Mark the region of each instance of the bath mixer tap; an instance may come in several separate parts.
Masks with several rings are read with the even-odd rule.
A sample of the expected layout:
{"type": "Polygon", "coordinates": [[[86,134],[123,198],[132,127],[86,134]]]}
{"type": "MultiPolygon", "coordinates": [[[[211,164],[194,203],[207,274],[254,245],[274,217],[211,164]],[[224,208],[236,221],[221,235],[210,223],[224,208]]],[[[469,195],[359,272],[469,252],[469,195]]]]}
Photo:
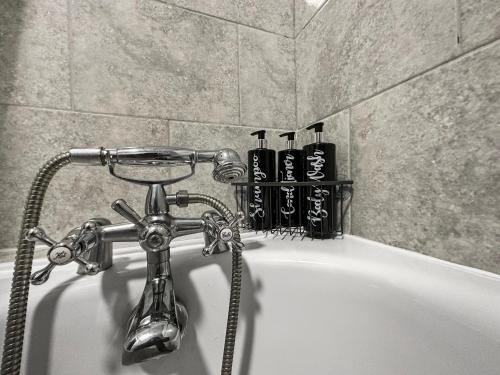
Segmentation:
{"type": "Polygon", "coordinates": [[[198,151],[161,147],[143,148],[97,149],[72,149],[75,162],[94,165],[108,165],[111,174],[131,182],[148,186],[144,217],[140,215],[122,199],[115,200],[110,207],[128,221],[120,224],[113,224],[105,219],[92,219],[72,230],[59,242],[50,239],[40,227],[34,227],[27,231],[26,238],[31,241],[38,239],[49,246],[47,256],[49,263],[45,268],[32,274],[31,279],[32,284],[38,285],[47,281],[52,270],[57,266],[75,262],[79,264],[78,273],[93,275],[112,266],[112,243],[136,241],[146,253],[147,263],[146,283],[140,301],[130,315],[123,348],[126,352],[146,351],[146,358],[178,349],[188,320],[187,308],[176,300],[170,263],[170,244],[174,238],[195,233],[204,233],[205,245],[202,252],[205,256],[230,250],[241,251],[243,245],[239,238],[239,223],[245,218],[242,212],[233,216],[221,202],[212,197],[180,191],[174,194],[166,194],[163,186],[180,180],[144,181],[116,175],[113,167],[118,164],[137,165],[191,165],[191,174],[181,178],[186,178],[194,173],[196,162],[214,162],[213,178],[218,181],[228,182],[242,175],[246,168],[235,151],[228,149],[216,151],[198,151]],[[170,205],[185,207],[192,203],[204,203],[220,210],[207,212],[199,218],[179,218],[170,214],[170,205]]]}

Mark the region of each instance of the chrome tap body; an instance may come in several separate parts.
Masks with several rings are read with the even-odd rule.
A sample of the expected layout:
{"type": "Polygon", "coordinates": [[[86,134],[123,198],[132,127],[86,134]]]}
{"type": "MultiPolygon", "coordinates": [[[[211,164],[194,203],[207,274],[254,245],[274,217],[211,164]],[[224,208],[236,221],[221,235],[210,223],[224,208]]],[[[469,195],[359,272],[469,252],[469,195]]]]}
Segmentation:
{"type": "Polygon", "coordinates": [[[145,207],[146,216],[142,218],[122,200],[118,200],[113,203],[112,208],[132,223],[133,227],[125,225],[109,226],[100,228],[102,242],[110,239],[114,242],[122,240],[128,241],[132,234],[147,254],[147,277],[142,297],[130,316],[127,332],[124,344],[124,351],[131,352],[146,349],[161,352],[170,352],[179,348],[187,321],[187,309],[176,300],[170,263],[170,242],[176,237],[204,231],[205,221],[201,219],[186,219],[176,218],[169,214],[169,202],[177,201],[177,195],[182,196],[188,194],[184,191],[174,195],[167,196],[161,185],[154,184],[149,187],[145,207]]]}

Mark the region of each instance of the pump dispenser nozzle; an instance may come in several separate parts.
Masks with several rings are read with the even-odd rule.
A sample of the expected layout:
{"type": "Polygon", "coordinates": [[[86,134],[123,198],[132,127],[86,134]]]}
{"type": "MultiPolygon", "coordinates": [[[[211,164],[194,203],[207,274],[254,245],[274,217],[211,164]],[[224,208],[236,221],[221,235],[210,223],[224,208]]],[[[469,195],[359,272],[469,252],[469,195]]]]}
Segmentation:
{"type": "Polygon", "coordinates": [[[253,136],[257,135],[258,136],[257,143],[257,148],[267,148],[267,140],[265,139],[265,135],[266,131],[264,130],[259,130],[252,133],[250,134],[253,136]]]}
{"type": "Polygon", "coordinates": [[[324,123],[323,122],[319,122],[306,127],[307,130],[315,129],[315,142],[318,143],[324,142],[323,141],[323,127],[324,123]]]}
{"type": "Polygon", "coordinates": [[[279,137],[287,137],[287,149],[294,149],[295,147],[295,132],[287,132],[279,135],[279,137]]]}

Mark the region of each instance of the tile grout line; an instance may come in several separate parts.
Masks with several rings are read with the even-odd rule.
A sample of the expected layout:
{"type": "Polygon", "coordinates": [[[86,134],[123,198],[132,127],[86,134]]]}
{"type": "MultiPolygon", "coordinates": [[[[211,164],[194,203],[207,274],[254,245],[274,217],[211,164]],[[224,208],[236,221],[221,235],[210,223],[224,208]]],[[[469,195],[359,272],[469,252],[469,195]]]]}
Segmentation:
{"type": "MultiPolygon", "coordinates": [[[[168,121],[167,119],[167,124],[168,130],[167,128],[168,138],[168,146],[173,146],[172,143],[172,132],[169,119],[168,121]]],[[[170,179],[171,179],[171,168],[168,168],[167,171],[167,178],[170,179]]],[[[170,187],[168,184],[166,193],[168,194],[172,191],[169,191],[170,187]]]]}
{"type": "MultiPolygon", "coordinates": [[[[46,111],[63,112],[83,114],[90,115],[94,115],[110,117],[123,117],[140,119],[159,120],[169,120],[169,118],[163,117],[158,117],[143,115],[139,115],[127,114],[108,112],[109,113],[103,112],[87,111],[75,109],[71,109],[55,107],[45,106],[39,106],[31,104],[24,104],[8,102],[0,102],[0,106],[6,106],[19,107],[33,109],[37,109],[46,111]]],[[[182,120],[175,120],[178,121],[184,121],[182,120]]]]}
{"type": "Polygon", "coordinates": [[[263,29],[256,26],[253,26],[237,21],[230,20],[225,18],[189,8],[174,4],[168,4],[160,0],[153,0],[159,2],[165,5],[170,7],[174,7],[188,12],[206,17],[215,19],[233,24],[245,26],[253,29],[265,32],[284,37],[291,39],[293,38],[293,35],[289,36],[272,31],[263,29]]]}
{"type": "Polygon", "coordinates": [[[461,0],[456,0],[456,39],[457,47],[460,51],[462,48],[462,38],[461,17],[461,0]]]}
{"type": "Polygon", "coordinates": [[[66,0],[67,10],[67,26],[68,28],[67,32],[68,54],[68,62],[69,76],[70,104],[70,108],[74,111],[75,105],[74,106],[73,76],[73,55],[72,32],[72,0],[66,0]]]}
{"type": "MultiPolygon", "coordinates": [[[[282,130],[287,131],[285,130],[287,129],[262,126],[247,125],[239,124],[220,123],[201,121],[191,120],[187,120],[173,119],[169,118],[168,121],[172,122],[195,123],[210,126],[222,126],[227,127],[244,128],[249,129],[253,128],[255,129],[276,130],[282,130]]],[[[162,120],[166,120],[168,119],[164,119],[162,120]]]]}
{"type": "Polygon", "coordinates": [[[303,27],[299,30],[299,32],[295,34],[295,28],[294,26],[294,31],[295,39],[297,39],[300,34],[301,34],[303,30],[305,30],[312,21],[317,15],[326,5],[329,1],[330,0],[325,0],[321,5],[313,14],[303,27]]]}
{"type": "MultiPolygon", "coordinates": [[[[352,155],[351,148],[351,128],[352,120],[351,122],[352,114],[352,110],[353,109],[349,108],[348,113],[348,140],[347,138],[348,144],[348,163],[349,179],[351,180],[353,179],[352,172],[352,164],[351,159],[352,155]]],[[[349,208],[348,207],[349,213],[349,234],[352,234],[352,217],[353,213],[352,204],[352,196],[353,192],[351,192],[351,200],[349,208]]]]}
{"type": "Polygon", "coordinates": [[[349,176],[348,176],[351,180],[352,176],[352,172],[351,155],[352,155],[351,150],[351,134],[352,114],[352,110],[350,107],[348,110],[348,138],[347,136],[348,148],[347,152],[348,154],[348,172],[349,176]]]}
{"type": "Polygon", "coordinates": [[[241,92],[240,71],[240,25],[236,25],[236,32],[237,54],[237,77],[238,83],[237,81],[238,87],[238,123],[241,127],[242,122],[241,115],[241,92]]]}
{"type": "Polygon", "coordinates": [[[297,42],[295,38],[294,41],[294,69],[295,83],[294,87],[295,93],[295,131],[298,131],[299,127],[298,110],[298,95],[297,84],[298,80],[297,65],[297,42]]]}
{"type": "Polygon", "coordinates": [[[500,36],[478,45],[466,51],[462,52],[431,67],[413,75],[399,82],[389,86],[370,95],[338,109],[328,114],[321,117],[317,120],[312,121],[297,130],[302,130],[311,124],[318,121],[322,121],[343,111],[352,108],[372,99],[404,84],[421,77],[439,68],[448,64],[457,62],[463,58],[465,58],[483,48],[486,48],[493,44],[500,41],[500,36]]]}
{"type": "Polygon", "coordinates": [[[297,67],[297,46],[296,25],[296,18],[297,0],[293,0],[293,33],[294,39],[293,37],[294,45],[294,59],[295,73],[294,71],[295,79],[294,87],[295,93],[295,125],[294,129],[297,133],[299,128],[298,109],[298,97],[297,84],[298,80],[297,67]]]}
{"type": "Polygon", "coordinates": [[[127,118],[143,120],[167,121],[170,127],[171,122],[193,123],[211,126],[218,126],[242,128],[259,128],[269,130],[286,131],[291,129],[261,126],[257,127],[253,125],[245,125],[217,122],[197,120],[154,117],[122,114],[84,111],[78,110],[73,110],[62,108],[45,107],[14,103],[8,103],[0,102],[0,106],[7,107],[14,107],[25,108],[35,110],[68,113],[99,116],[106,117],[127,118]]]}

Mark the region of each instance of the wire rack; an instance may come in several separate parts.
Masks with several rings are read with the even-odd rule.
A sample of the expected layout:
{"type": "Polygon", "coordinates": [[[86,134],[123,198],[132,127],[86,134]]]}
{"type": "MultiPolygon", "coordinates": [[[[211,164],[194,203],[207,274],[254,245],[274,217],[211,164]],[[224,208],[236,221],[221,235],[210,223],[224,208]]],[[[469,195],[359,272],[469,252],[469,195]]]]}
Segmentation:
{"type": "Polygon", "coordinates": [[[235,188],[235,194],[237,210],[245,212],[244,228],[277,236],[290,236],[302,239],[306,237],[313,239],[320,239],[342,237],[344,233],[345,217],[351,203],[353,191],[353,180],[335,180],[337,181],[279,182],[250,182],[242,181],[231,183],[235,188]],[[268,215],[266,220],[257,220],[251,217],[252,197],[256,187],[261,192],[263,199],[262,203],[267,209],[268,215]],[[294,215],[284,215],[281,209],[288,198],[289,191],[293,191],[296,204],[294,215]],[[320,217],[316,216],[316,223],[311,212],[321,212],[320,217]],[[316,194],[321,199],[308,199],[316,194]]]}

